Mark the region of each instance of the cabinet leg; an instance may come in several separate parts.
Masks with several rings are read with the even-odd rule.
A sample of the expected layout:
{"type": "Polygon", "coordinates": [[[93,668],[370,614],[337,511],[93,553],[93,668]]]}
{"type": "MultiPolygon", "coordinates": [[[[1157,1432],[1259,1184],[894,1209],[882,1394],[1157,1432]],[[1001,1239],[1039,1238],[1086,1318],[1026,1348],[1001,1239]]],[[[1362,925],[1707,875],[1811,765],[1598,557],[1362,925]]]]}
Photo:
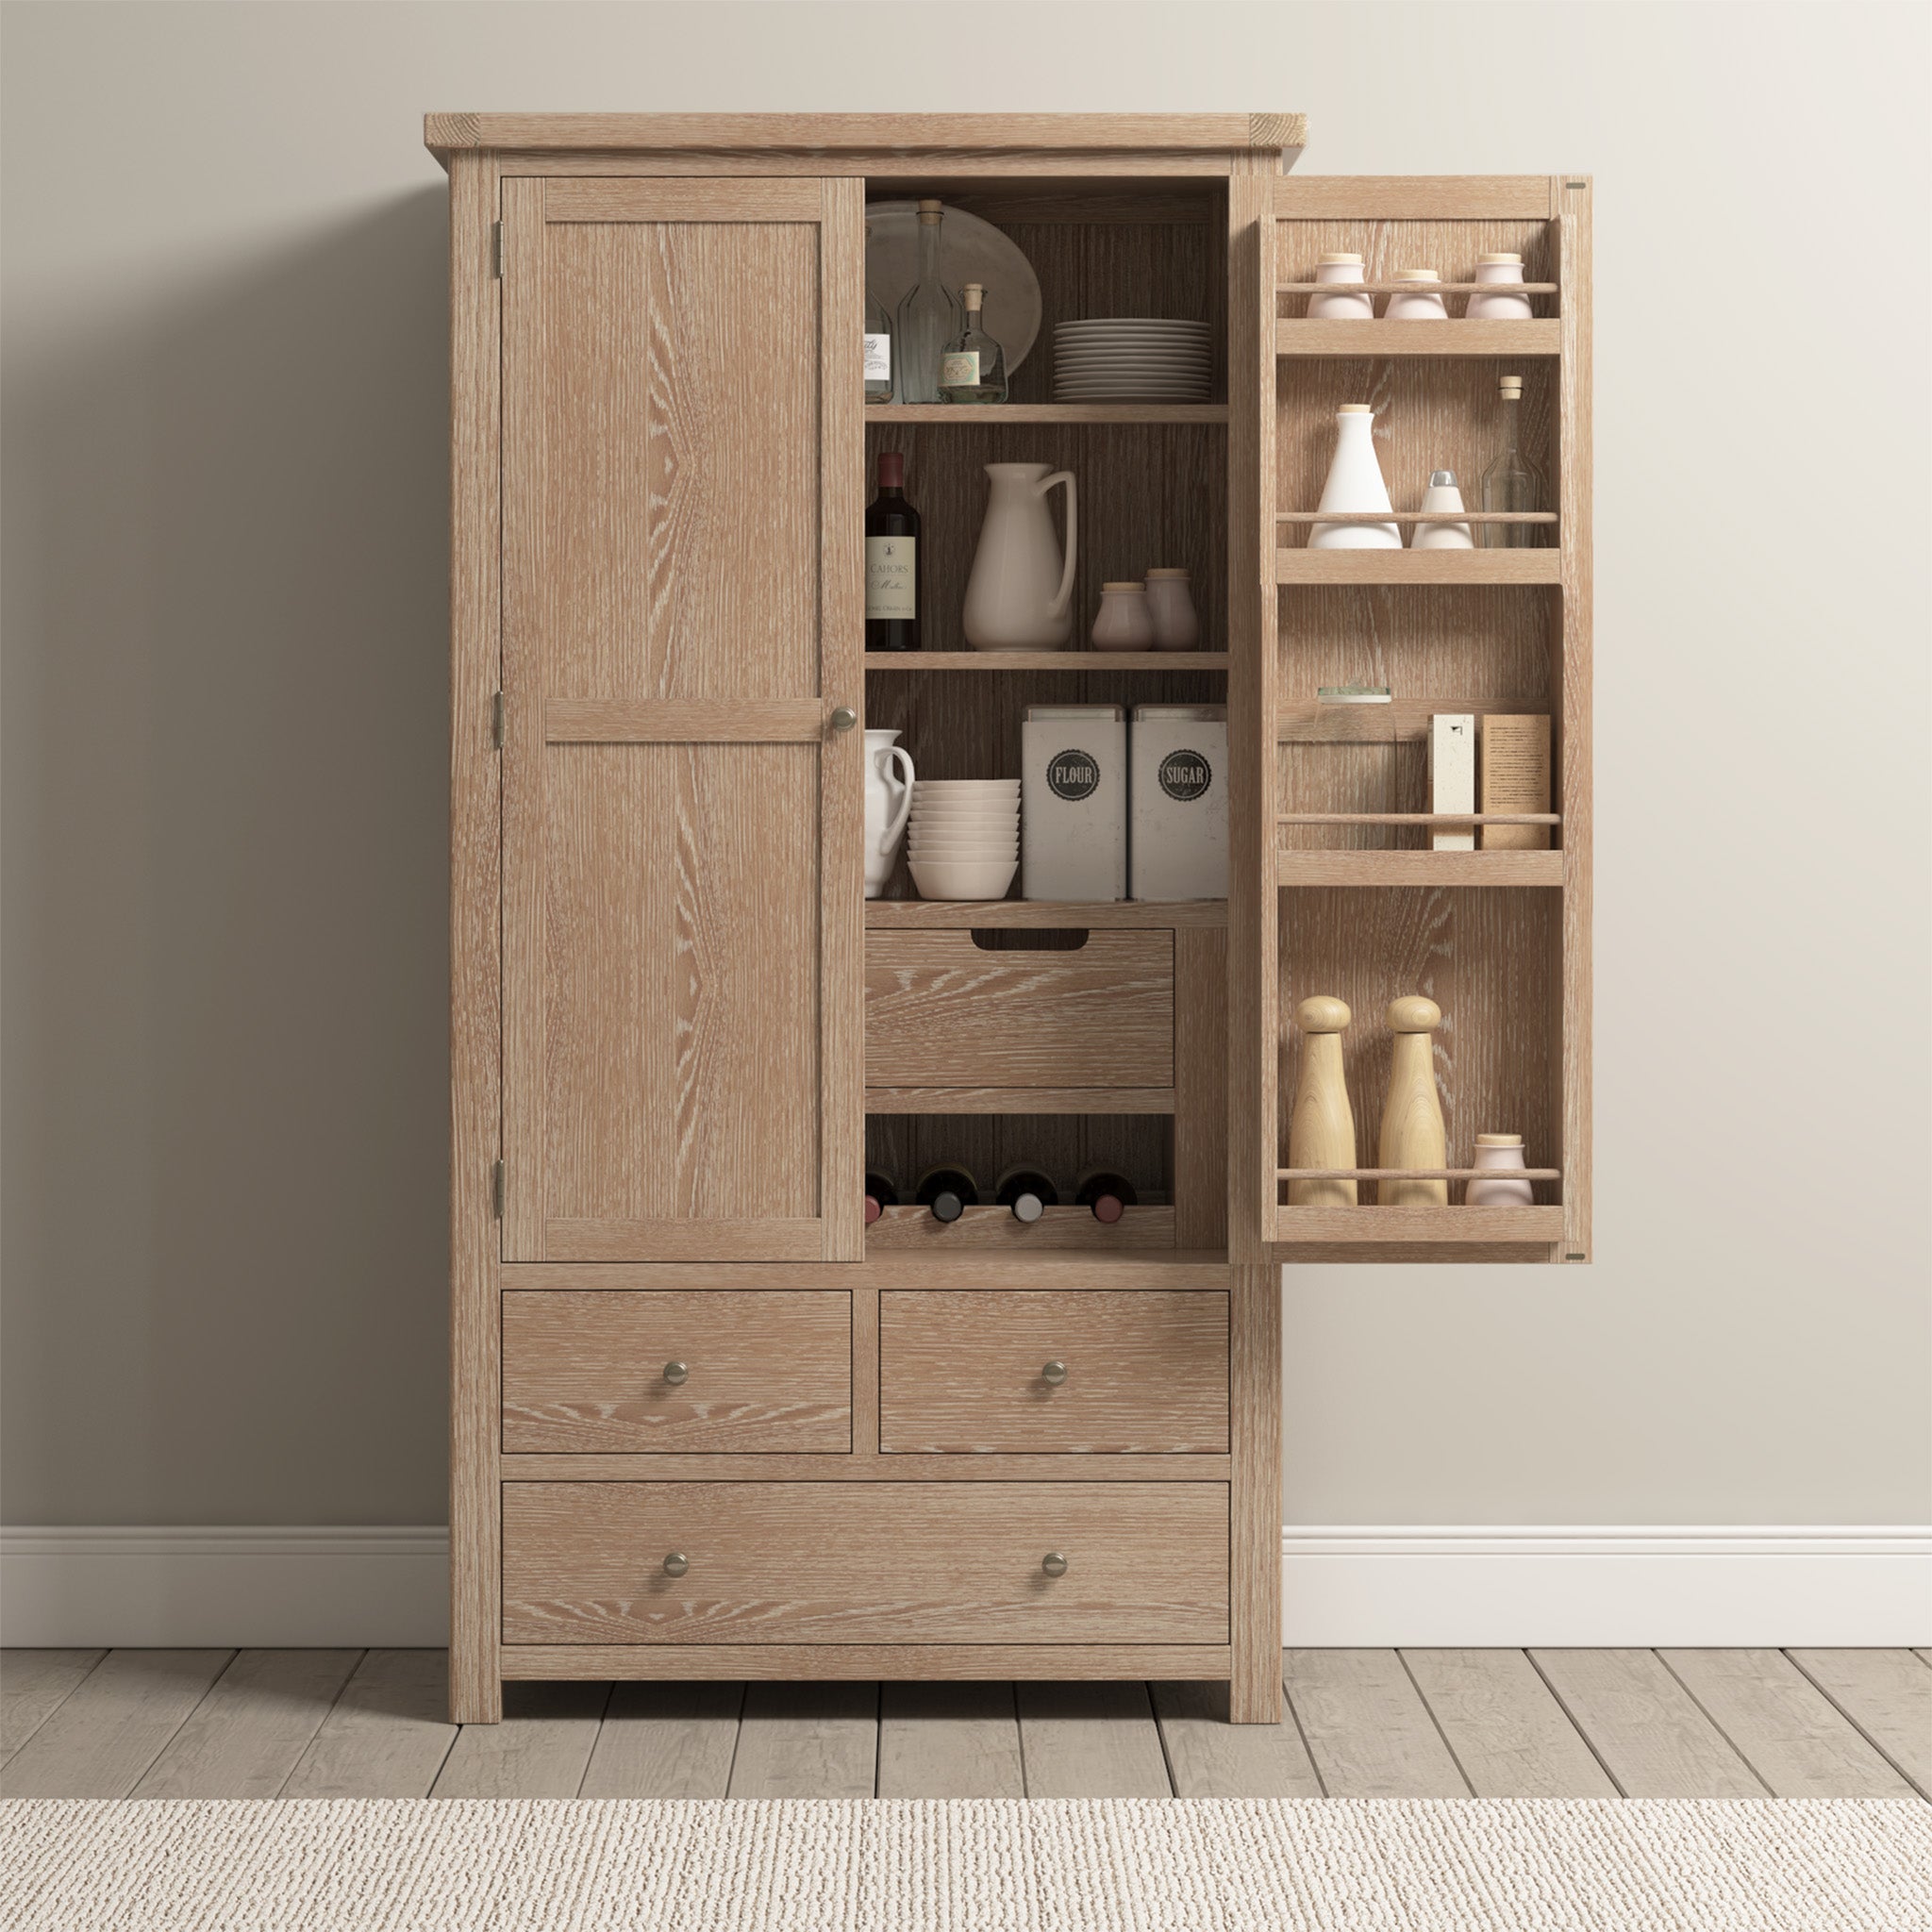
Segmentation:
{"type": "Polygon", "coordinates": [[[503,1719],[503,1690],[501,1681],[493,1678],[485,1681],[472,1677],[466,1679],[454,1669],[451,1674],[449,1706],[449,1722],[458,1724],[498,1724],[503,1719]]]}
{"type": "Polygon", "coordinates": [[[1282,1696],[1280,1388],[1281,1332],[1280,1271],[1275,1265],[1237,1265],[1232,1271],[1231,1333],[1234,1458],[1231,1488],[1231,1642],[1230,1720],[1238,1724],[1272,1724],[1279,1721],[1282,1696]]]}
{"type": "Polygon", "coordinates": [[[1237,1653],[1229,1693],[1229,1723],[1240,1724],[1276,1724],[1283,1716],[1283,1682],[1278,1643],[1268,1669],[1258,1669],[1245,1648],[1237,1653]]]}

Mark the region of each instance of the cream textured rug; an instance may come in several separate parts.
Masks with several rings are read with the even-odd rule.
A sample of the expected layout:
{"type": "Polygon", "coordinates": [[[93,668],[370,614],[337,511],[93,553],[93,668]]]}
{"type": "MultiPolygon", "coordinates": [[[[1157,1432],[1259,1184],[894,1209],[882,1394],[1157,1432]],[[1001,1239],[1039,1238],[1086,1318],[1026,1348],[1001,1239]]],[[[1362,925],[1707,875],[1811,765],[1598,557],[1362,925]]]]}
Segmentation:
{"type": "Polygon", "coordinates": [[[112,1802],[40,1800],[0,1805],[0,1924],[16,1932],[1908,1932],[1932,1923],[1932,1807],[1902,1802],[1408,1801],[112,1802]]]}

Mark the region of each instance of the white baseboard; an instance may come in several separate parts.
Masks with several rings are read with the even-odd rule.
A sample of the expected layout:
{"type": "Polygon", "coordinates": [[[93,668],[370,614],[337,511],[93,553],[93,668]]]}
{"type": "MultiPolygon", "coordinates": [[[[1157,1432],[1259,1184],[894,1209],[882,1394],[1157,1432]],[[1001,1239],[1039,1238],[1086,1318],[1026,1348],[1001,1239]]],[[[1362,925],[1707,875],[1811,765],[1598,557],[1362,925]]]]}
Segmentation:
{"type": "MultiPolygon", "coordinates": [[[[1283,1531],[1284,1641],[1297,1646],[1893,1646],[1932,1643],[1932,1529],[1914,1527],[1290,1527],[1283,1531]]],[[[0,1531],[0,1643],[15,1646],[437,1646],[446,1640],[447,1532],[435,1527],[56,1527],[0,1531]]]]}
{"type": "Polygon", "coordinates": [[[1932,1642],[1932,1528],[1915,1526],[1289,1527],[1283,1536],[1284,1640],[1294,1646],[1529,1646],[1841,1647],[1918,1645],[1932,1642]]]}

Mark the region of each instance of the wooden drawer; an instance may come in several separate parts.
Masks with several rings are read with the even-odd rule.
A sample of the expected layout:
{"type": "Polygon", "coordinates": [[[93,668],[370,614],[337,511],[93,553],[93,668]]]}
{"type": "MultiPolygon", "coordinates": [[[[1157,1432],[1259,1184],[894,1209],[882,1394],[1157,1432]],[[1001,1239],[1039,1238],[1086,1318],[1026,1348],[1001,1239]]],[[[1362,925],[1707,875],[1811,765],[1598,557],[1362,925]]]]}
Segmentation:
{"type": "Polygon", "coordinates": [[[1174,1086],[1174,954],[1171,931],[1089,931],[1084,945],[1074,951],[981,950],[969,930],[904,929],[868,932],[864,1013],[867,1087],[1164,1089],[1174,1086]]]}
{"type": "Polygon", "coordinates": [[[1227,1453],[1229,1446],[1229,1296],[1221,1292],[1158,1291],[889,1291],[880,1296],[880,1445],[883,1452],[1130,1453],[1227,1453]],[[1055,1385],[1041,1374],[1049,1360],[1065,1365],[1065,1379],[1055,1385]]]}
{"type": "Polygon", "coordinates": [[[772,1452],[849,1452],[851,1447],[851,1296],[839,1291],[508,1291],[502,1296],[503,1447],[507,1453],[772,1452]],[[663,1373],[672,1360],[685,1363],[687,1378],[675,1384],[663,1373]]]}
{"type": "Polygon", "coordinates": [[[1228,1639],[1228,1492],[1224,1483],[852,1482],[825,1483],[508,1483],[503,1489],[503,1637],[506,1643],[1224,1642],[1228,1639]],[[1050,1578],[1041,1567],[1048,1551],[1065,1555],[1066,1574],[1050,1578]],[[667,1575],[663,1560],[675,1551],[689,1563],[683,1576],[667,1575]]]}

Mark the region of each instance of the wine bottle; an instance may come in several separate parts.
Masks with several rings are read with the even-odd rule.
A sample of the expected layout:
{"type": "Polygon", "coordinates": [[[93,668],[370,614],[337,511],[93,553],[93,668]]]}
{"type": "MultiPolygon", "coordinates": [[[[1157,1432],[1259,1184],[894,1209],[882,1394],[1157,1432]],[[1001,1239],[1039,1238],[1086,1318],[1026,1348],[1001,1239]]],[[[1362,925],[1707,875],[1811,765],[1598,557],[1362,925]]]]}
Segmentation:
{"type": "Polygon", "coordinates": [[[864,1179],[864,1223],[869,1226],[880,1219],[885,1208],[899,1205],[899,1191],[891,1176],[879,1171],[867,1171],[864,1179]]]}
{"type": "MultiPolygon", "coordinates": [[[[893,394],[892,322],[886,308],[868,286],[864,295],[863,353],[863,394],[867,404],[890,403],[893,394]]],[[[872,230],[868,222],[865,232],[869,242],[872,230]]]]}
{"type": "Polygon", "coordinates": [[[996,1203],[1008,1208],[1014,1219],[1025,1224],[1039,1222],[1047,1207],[1058,1205],[1058,1191],[1050,1178],[1041,1172],[1023,1166],[1007,1171],[1000,1178],[996,1190],[996,1203]]]}
{"type": "Polygon", "coordinates": [[[921,518],[904,495],[904,456],[897,452],[882,452],[877,458],[877,491],[865,514],[866,606],[865,646],[866,651],[914,651],[920,648],[922,591],[919,550],[921,518]]]}
{"type": "Polygon", "coordinates": [[[946,343],[961,331],[960,307],[941,280],[940,259],[941,204],[938,199],[922,199],[918,206],[918,248],[916,279],[897,307],[894,345],[899,357],[898,400],[903,403],[936,403],[942,400],[939,385],[941,359],[946,343]]]}
{"type": "Polygon", "coordinates": [[[941,359],[940,389],[943,399],[952,404],[1003,404],[1008,398],[1008,379],[1003,348],[982,326],[983,284],[968,283],[961,291],[964,306],[963,329],[947,342],[941,359]]]}
{"type": "Polygon", "coordinates": [[[928,1207],[934,1218],[943,1223],[958,1221],[966,1207],[978,1204],[978,1192],[975,1181],[969,1171],[956,1165],[941,1165],[925,1171],[918,1182],[915,1198],[918,1204],[928,1207]]]}
{"type": "Polygon", "coordinates": [[[1133,1185],[1120,1174],[1101,1169],[1085,1175],[1079,1183],[1075,1196],[1076,1205],[1089,1207],[1096,1220],[1108,1224],[1120,1222],[1125,1207],[1136,1205],[1137,1195],[1133,1185]]]}

